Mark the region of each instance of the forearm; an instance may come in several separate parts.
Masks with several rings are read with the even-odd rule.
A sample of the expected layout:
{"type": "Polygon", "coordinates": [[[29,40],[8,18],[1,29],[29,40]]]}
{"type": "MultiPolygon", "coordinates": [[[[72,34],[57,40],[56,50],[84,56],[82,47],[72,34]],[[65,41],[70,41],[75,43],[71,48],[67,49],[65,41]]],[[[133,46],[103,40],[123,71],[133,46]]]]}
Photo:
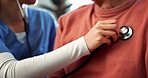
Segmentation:
{"type": "MultiPolygon", "coordinates": [[[[68,44],[67,44],[64,46],[56,50],[55,50],[52,52],[42,55],[31,58],[25,59],[20,61],[16,61],[13,57],[11,57],[11,61],[9,57],[9,61],[10,60],[9,62],[7,59],[3,59],[8,61],[1,61],[0,62],[2,69],[0,69],[1,72],[0,73],[1,74],[0,76],[6,77],[7,76],[9,78],[9,77],[14,78],[32,78],[43,77],[47,75],[51,74],[64,67],[79,59],[83,56],[90,54],[90,52],[89,52],[85,42],[84,39],[85,38],[80,38],[82,39],[79,39],[68,44]]],[[[1,58],[1,53],[0,56],[1,58]]],[[[4,56],[3,58],[5,58],[4,56]]]]}

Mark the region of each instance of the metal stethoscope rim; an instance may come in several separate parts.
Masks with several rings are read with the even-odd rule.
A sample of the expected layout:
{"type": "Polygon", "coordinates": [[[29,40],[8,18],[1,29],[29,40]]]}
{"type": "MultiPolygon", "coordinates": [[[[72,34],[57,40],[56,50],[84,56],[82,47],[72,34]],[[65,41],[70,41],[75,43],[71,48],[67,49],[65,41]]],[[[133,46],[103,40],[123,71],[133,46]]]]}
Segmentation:
{"type": "Polygon", "coordinates": [[[124,26],[120,27],[121,32],[120,30],[120,36],[119,36],[121,40],[126,40],[130,39],[133,35],[134,33],[133,29],[129,26],[124,26]]]}

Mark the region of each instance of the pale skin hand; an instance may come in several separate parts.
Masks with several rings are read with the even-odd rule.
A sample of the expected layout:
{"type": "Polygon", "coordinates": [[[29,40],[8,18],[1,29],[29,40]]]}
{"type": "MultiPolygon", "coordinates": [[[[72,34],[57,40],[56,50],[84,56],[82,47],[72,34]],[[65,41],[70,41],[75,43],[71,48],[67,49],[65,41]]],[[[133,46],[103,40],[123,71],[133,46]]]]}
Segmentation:
{"type": "Polygon", "coordinates": [[[94,50],[101,45],[105,43],[109,45],[111,44],[111,40],[110,39],[108,39],[112,37],[114,41],[115,42],[119,37],[119,29],[117,25],[116,24],[116,20],[107,20],[103,21],[98,21],[89,31],[84,37],[89,50],[92,51],[94,50]]]}

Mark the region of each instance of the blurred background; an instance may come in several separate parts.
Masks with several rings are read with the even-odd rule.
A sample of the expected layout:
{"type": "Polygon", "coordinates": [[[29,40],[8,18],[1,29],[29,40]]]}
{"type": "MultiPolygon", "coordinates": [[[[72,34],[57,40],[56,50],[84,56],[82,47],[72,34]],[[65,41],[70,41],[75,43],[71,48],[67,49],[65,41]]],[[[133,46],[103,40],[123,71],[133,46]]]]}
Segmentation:
{"type": "Polygon", "coordinates": [[[66,13],[74,10],[81,6],[89,4],[92,4],[94,2],[91,0],[38,0],[34,5],[30,5],[31,7],[36,8],[44,9],[52,13],[55,17],[57,19],[62,15],[66,13]]]}

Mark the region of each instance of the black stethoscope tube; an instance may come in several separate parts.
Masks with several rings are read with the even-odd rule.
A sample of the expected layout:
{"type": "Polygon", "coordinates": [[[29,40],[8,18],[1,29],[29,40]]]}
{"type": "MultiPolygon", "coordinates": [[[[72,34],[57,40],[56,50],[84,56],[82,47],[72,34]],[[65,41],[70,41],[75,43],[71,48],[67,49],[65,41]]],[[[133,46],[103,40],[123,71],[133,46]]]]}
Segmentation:
{"type": "Polygon", "coordinates": [[[61,77],[62,78],[66,78],[72,74],[79,70],[85,65],[86,65],[86,64],[97,52],[99,49],[100,51],[101,47],[102,49],[105,44],[103,44],[99,47],[90,55],[88,57],[85,61],[76,68],[70,72],[61,77]],[[97,50],[97,51],[96,52],[96,50],[97,50]]]}
{"type": "Polygon", "coordinates": [[[25,29],[24,29],[26,33],[26,39],[27,45],[29,49],[30,53],[30,56],[32,56],[33,50],[32,52],[31,46],[29,40],[29,30],[30,32],[29,28],[29,24],[25,18],[22,18],[24,22],[25,29]]]}
{"type": "Polygon", "coordinates": [[[29,30],[29,25],[27,17],[25,17],[25,14],[24,14],[21,6],[18,0],[16,0],[16,1],[18,5],[18,7],[20,11],[20,13],[22,17],[23,23],[24,21],[24,29],[26,33],[26,40],[28,48],[29,48],[30,54],[32,57],[32,51],[31,46],[29,42],[29,34],[30,28],[29,30]]]}

